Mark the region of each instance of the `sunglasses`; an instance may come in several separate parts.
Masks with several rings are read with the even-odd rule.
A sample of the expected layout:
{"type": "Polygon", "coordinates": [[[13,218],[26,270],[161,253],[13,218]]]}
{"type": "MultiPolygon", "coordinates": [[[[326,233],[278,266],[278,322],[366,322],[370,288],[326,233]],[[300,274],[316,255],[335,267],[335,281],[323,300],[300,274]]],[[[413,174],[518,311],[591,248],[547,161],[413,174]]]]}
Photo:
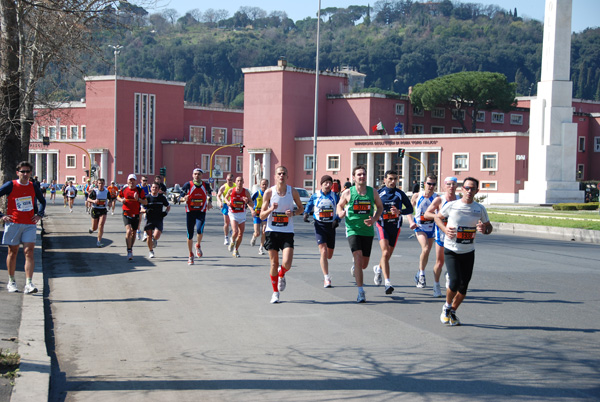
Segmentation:
{"type": "Polygon", "coordinates": [[[476,190],[476,187],[463,186],[463,189],[468,192],[476,190]]]}
{"type": "Polygon", "coordinates": [[[434,186],[438,183],[431,183],[427,182],[426,184],[430,186],[434,186]]]}
{"type": "Polygon", "coordinates": [[[18,172],[25,174],[31,173],[31,170],[21,170],[18,172]]]}

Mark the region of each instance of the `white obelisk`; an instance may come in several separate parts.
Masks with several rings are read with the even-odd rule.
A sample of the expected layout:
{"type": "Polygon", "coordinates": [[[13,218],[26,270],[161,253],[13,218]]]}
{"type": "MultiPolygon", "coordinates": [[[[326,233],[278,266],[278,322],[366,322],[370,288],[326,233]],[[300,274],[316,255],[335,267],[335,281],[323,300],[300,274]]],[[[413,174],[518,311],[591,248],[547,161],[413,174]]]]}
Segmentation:
{"type": "Polygon", "coordinates": [[[570,77],[571,28],[572,8],[572,0],[546,0],[543,46],[541,80],[538,84],[537,98],[531,101],[530,117],[528,179],[525,183],[524,190],[519,190],[519,203],[546,204],[564,202],[583,202],[584,194],[579,188],[579,184],[576,180],[577,124],[573,122],[572,99],[572,84],[570,77]]]}

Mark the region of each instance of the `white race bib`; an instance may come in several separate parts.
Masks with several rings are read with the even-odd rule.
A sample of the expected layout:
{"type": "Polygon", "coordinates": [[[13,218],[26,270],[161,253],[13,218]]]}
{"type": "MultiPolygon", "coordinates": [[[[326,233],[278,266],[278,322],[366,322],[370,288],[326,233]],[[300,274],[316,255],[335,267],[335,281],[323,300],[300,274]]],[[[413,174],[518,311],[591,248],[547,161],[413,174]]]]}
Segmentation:
{"type": "Polygon", "coordinates": [[[15,198],[16,206],[17,211],[26,212],[34,210],[33,205],[33,201],[31,196],[17,198],[15,198]]]}

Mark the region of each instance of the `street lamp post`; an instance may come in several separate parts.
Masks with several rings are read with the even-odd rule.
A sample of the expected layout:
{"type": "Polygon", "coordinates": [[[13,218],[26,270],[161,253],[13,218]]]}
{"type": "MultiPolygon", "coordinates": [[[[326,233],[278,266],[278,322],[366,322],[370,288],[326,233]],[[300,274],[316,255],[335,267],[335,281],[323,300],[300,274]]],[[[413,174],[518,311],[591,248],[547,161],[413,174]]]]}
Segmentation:
{"type": "Polygon", "coordinates": [[[316,191],[316,185],[317,151],[318,121],[318,107],[319,85],[319,57],[320,35],[320,26],[321,4],[321,0],[318,1],[317,25],[316,58],[316,65],[315,88],[315,100],[314,123],[313,148],[313,160],[312,185],[312,189],[313,195],[316,191]]]}
{"type": "Polygon", "coordinates": [[[114,51],[114,67],[115,77],[114,100],[114,132],[113,155],[113,181],[117,182],[116,178],[117,176],[117,57],[123,47],[124,46],[118,45],[109,45],[114,51]]]}

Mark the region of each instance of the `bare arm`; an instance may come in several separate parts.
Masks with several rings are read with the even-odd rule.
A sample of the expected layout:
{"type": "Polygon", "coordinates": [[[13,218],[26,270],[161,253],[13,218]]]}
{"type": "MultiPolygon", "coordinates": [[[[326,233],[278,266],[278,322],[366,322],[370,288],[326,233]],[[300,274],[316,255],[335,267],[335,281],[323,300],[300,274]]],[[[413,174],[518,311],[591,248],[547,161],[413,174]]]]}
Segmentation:
{"type": "Polygon", "coordinates": [[[272,192],[270,188],[265,191],[265,192],[263,196],[263,201],[261,210],[260,215],[260,219],[263,220],[267,219],[271,212],[278,206],[275,202],[274,205],[270,207],[270,200],[272,192]]]}
{"type": "Polygon", "coordinates": [[[425,219],[431,220],[435,220],[436,215],[437,215],[436,211],[438,210],[442,200],[441,197],[436,197],[431,204],[427,209],[424,215],[425,219]]]}
{"type": "Polygon", "coordinates": [[[346,212],[345,207],[349,201],[350,199],[350,191],[351,190],[347,189],[342,192],[339,203],[337,205],[337,211],[336,211],[339,218],[342,219],[346,216],[346,212]]]}

